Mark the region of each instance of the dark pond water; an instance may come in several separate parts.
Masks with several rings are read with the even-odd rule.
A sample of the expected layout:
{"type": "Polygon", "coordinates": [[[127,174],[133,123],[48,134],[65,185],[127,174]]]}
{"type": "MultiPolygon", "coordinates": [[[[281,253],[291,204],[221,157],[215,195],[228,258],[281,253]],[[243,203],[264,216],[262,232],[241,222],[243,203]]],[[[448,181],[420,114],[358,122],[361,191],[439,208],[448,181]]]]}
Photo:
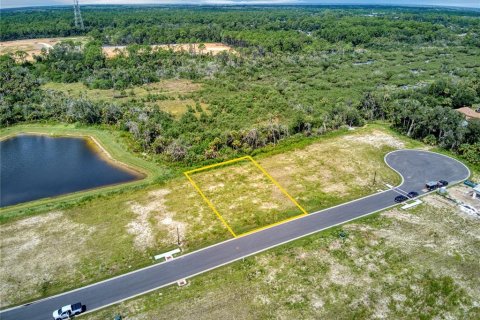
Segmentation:
{"type": "Polygon", "coordinates": [[[0,207],[7,206],[38,199],[113,184],[131,181],[140,178],[136,175],[113,165],[100,156],[92,141],[82,138],[60,137],[52,137],[36,135],[20,135],[0,142],[1,183],[0,188],[0,207]]]}

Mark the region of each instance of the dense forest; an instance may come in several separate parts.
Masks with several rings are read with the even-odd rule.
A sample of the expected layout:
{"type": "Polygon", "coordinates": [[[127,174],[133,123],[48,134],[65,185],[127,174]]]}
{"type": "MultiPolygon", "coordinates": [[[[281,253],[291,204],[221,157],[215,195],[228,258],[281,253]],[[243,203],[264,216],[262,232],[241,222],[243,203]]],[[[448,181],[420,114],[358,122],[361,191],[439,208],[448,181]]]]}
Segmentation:
{"type": "Polygon", "coordinates": [[[233,7],[223,8],[88,6],[83,9],[85,30],[75,29],[70,7],[52,10],[4,10],[0,21],[1,41],[26,38],[88,36],[89,42],[64,41],[35,57],[35,61],[27,61],[23,52],[0,56],[0,124],[5,127],[21,122],[63,122],[105,126],[128,132],[134,137],[139,151],[149,152],[167,160],[191,163],[217,158],[225,158],[276,143],[288,137],[317,135],[346,126],[359,126],[369,121],[382,120],[406,135],[456,152],[474,164],[480,164],[480,120],[468,120],[454,109],[466,106],[478,107],[480,100],[480,13],[475,11],[378,7],[307,7],[269,8],[233,7]],[[156,82],[164,79],[189,79],[202,85],[201,90],[188,94],[196,102],[179,118],[147,103],[166,98],[160,94],[129,102],[93,101],[85,97],[76,98],[43,88],[42,84],[49,82],[71,83],[80,82],[93,89],[114,89],[124,93],[130,88],[156,82]],[[150,47],[151,44],[200,43],[222,42],[233,47],[234,51],[217,54],[197,54],[150,47]],[[102,50],[103,45],[127,45],[126,52],[107,59],[102,50]],[[201,107],[201,103],[208,105],[208,110],[201,107]]]}

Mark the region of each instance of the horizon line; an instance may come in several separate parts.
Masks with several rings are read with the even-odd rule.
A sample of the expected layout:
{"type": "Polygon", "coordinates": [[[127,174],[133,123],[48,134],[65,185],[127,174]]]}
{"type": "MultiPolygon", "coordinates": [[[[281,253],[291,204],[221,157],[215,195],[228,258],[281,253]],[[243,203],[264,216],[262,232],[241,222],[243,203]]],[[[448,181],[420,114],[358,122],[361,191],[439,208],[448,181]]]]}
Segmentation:
{"type": "MultiPolygon", "coordinates": [[[[202,3],[198,4],[192,3],[179,4],[171,3],[162,4],[151,2],[153,3],[125,4],[84,4],[80,7],[146,7],[150,6],[153,7],[328,7],[347,7],[392,7],[415,8],[435,8],[454,9],[473,10],[475,11],[480,10],[480,6],[477,7],[465,5],[465,6],[441,4],[401,4],[381,3],[369,4],[365,3],[361,4],[357,3],[318,3],[296,2],[274,3],[270,4],[264,3],[234,3],[214,4],[202,3]]],[[[68,4],[43,4],[38,5],[33,5],[10,7],[4,8],[0,7],[0,11],[5,10],[22,10],[46,8],[68,8],[72,6],[68,4]]]]}

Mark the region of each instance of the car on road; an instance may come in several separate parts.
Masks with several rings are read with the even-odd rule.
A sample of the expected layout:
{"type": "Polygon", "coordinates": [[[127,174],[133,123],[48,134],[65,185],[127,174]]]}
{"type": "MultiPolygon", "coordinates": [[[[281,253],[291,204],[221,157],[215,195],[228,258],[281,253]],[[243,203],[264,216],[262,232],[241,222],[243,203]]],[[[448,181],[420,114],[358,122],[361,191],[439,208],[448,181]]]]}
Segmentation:
{"type": "Polygon", "coordinates": [[[70,318],[75,315],[78,315],[86,310],[86,306],[81,303],[82,302],[78,302],[73,304],[64,306],[63,307],[59,309],[54,311],[52,315],[55,320],[71,319],[70,318]]]}
{"type": "Polygon", "coordinates": [[[395,197],[394,201],[397,203],[400,203],[405,201],[409,199],[409,198],[403,195],[398,195],[400,196],[395,197]]]}
{"type": "Polygon", "coordinates": [[[418,196],[419,195],[418,192],[412,191],[407,194],[408,198],[414,198],[418,196]]]}
{"type": "Polygon", "coordinates": [[[427,182],[425,186],[426,186],[427,190],[432,191],[438,188],[438,182],[436,181],[429,181],[431,182],[427,182]]]}
{"type": "Polygon", "coordinates": [[[438,181],[431,181],[427,182],[425,186],[426,186],[427,190],[432,191],[438,188],[444,187],[448,185],[449,184],[448,181],[444,180],[440,180],[438,181]]]}

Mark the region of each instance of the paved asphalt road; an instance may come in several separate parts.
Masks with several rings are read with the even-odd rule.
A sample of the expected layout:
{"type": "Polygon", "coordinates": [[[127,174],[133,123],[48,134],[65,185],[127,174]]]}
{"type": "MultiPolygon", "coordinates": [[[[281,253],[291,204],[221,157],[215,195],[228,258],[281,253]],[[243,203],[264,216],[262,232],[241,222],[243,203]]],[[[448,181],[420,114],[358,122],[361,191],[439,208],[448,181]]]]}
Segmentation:
{"type": "Polygon", "coordinates": [[[404,180],[398,189],[386,191],[332,208],[313,213],[298,219],[242,237],[226,241],[177,258],[169,262],[158,264],[114,278],[26,305],[2,311],[0,315],[1,320],[20,320],[24,319],[35,320],[52,319],[52,311],[62,306],[80,301],[87,306],[87,310],[98,309],[120,301],[173,283],[182,278],[188,278],[193,276],[290,241],[389,207],[395,205],[394,198],[403,190],[407,192],[416,191],[422,194],[426,192],[422,190],[427,181],[444,179],[452,183],[461,181],[469,177],[470,172],[463,164],[451,158],[438,154],[424,151],[412,150],[400,150],[388,154],[385,158],[386,163],[403,176],[404,180]]]}

